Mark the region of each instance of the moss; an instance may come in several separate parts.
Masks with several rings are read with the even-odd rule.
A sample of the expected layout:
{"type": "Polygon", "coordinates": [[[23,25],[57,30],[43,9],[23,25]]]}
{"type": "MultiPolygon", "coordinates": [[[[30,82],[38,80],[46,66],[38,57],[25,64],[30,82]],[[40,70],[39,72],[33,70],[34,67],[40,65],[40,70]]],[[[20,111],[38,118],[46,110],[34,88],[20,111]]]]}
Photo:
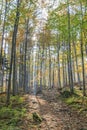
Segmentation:
{"type": "Polygon", "coordinates": [[[11,118],[13,116],[13,112],[10,108],[4,107],[1,109],[0,110],[0,117],[1,119],[6,118],[11,118]]]}
{"type": "Polygon", "coordinates": [[[71,95],[72,94],[68,91],[65,91],[61,92],[61,97],[64,98],[69,98],[71,95]]]}
{"type": "Polygon", "coordinates": [[[8,106],[14,107],[18,107],[18,104],[20,108],[22,104],[23,106],[24,101],[24,97],[22,97],[18,95],[16,96],[11,96],[11,98],[10,105],[8,106]]]}
{"type": "Polygon", "coordinates": [[[76,110],[80,113],[84,113],[87,112],[87,108],[86,110],[87,106],[87,97],[83,97],[82,95],[82,91],[77,89],[74,89],[74,93],[72,94],[68,91],[70,90],[64,90],[61,92],[59,93],[61,94],[60,97],[64,103],[65,102],[67,105],[72,106],[70,107],[76,110]]]}
{"type": "Polygon", "coordinates": [[[5,129],[10,130],[20,130],[17,125],[17,124],[19,121],[20,120],[14,118],[12,119],[9,120],[9,119],[0,120],[0,130],[7,130],[5,129]]]}
{"type": "Polygon", "coordinates": [[[19,130],[21,129],[17,127],[12,125],[8,126],[9,125],[4,125],[4,127],[0,127],[0,130],[19,130]]]}
{"type": "Polygon", "coordinates": [[[4,107],[0,109],[0,118],[10,118],[14,116],[20,116],[18,117],[25,115],[23,114],[27,111],[26,110],[25,108],[20,109],[18,108],[19,109],[15,109],[4,107]]]}
{"type": "Polygon", "coordinates": [[[8,123],[6,124],[9,125],[10,124],[16,126],[19,121],[20,121],[20,117],[17,117],[10,119],[8,123]]]}
{"type": "Polygon", "coordinates": [[[33,120],[36,122],[41,123],[42,121],[42,119],[38,113],[34,112],[33,115],[33,120]]]}
{"type": "Polygon", "coordinates": [[[86,111],[87,113],[87,108],[81,108],[79,111],[79,113],[85,112],[86,111]]]}
{"type": "Polygon", "coordinates": [[[10,130],[20,130],[20,128],[18,128],[20,123],[25,115],[26,115],[26,108],[23,107],[25,107],[24,104],[24,97],[18,96],[11,96],[11,104],[7,107],[5,106],[6,100],[5,99],[5,95],[3,96],[4,95],[0,96],[0,102],[1,100],[0,104],[1,108],[0,106],[0,130],[7,130],[5,129],[10,130]]]}
{"type": "Polygon", "coordinates": [[[4,108],[0,109],[0,130],[3,128],[3,130],[5,129],[6,130],[6,129],[10,130],[10,127],[13,128],[11,130],[15,130],[15,128],[17,125],[25,115],[26,113],[26,109],[25,108],[19,109],[14,109],[3,107],[4,108]]]}

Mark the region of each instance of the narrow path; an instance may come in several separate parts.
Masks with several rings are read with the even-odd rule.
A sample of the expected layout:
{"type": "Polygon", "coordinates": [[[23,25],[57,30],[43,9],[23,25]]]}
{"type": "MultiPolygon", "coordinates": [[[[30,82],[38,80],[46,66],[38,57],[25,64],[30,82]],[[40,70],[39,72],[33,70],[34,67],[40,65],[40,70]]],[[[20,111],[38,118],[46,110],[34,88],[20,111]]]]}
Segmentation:
{"type": "MultiPolygon", "coordinates": [[[[27,130],[87,130],[87,118],[80,116],[74,111],[70,110],[70,108],[66,105],[59,99],[57,95],[58,95],[58,91],[57,93],[56,90],[50,90],[52,91],[47,90],[49,91],[44,91],[43,96],[42,94],[36,95],[38,96],[33,95],[29,95],[29,108],[28,112],[31,113],[35,112],[39,113],[39,114],[42,118],[43,119],[41,123],[42,124],[35,125],[34,124],[34,122],[32,122],[32,126],[31,128],[29,127],[26,129],[27,130]],[[34,126],[33,128],[33,124],[34,126]]],[[[28,123],[27,121],[28,126],[29,126],[29,121],[28,123]]]]}

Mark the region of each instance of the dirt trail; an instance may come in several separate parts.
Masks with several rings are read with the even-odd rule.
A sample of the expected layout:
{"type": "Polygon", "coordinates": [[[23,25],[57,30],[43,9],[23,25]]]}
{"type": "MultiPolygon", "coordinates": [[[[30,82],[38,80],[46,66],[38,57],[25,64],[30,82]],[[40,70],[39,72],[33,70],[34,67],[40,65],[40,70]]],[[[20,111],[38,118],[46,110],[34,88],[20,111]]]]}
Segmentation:
{"type": "Polygon", "coordinates": [[[33,95],[29,95],[29,107],[28,112],[29,114],[35,112],[39,113],[39,114],[42,118],[43,119],[41,123],[40,124],[36,124],[33,122],[29,120],[26,124],[27,128],[24,130],[87,130],[87,118],[80,116],[74,111],[73,111],[58,98],[57,99],[58,92],[55,90],[49,90],[51,91],[47,90],[49,91],[44,91],[44,93],[42,94],[36,95],[38,96],[33,95]]]}

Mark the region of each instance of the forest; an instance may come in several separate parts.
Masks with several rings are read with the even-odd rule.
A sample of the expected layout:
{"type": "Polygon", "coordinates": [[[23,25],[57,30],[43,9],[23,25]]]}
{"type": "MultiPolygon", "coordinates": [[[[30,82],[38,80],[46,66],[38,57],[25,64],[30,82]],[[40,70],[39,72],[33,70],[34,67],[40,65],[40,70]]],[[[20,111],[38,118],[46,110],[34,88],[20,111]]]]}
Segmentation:
{"type": "Polygon", "coordinates": [[[0,0],[0,130],[87,130],[87,0],[0,0]]]}

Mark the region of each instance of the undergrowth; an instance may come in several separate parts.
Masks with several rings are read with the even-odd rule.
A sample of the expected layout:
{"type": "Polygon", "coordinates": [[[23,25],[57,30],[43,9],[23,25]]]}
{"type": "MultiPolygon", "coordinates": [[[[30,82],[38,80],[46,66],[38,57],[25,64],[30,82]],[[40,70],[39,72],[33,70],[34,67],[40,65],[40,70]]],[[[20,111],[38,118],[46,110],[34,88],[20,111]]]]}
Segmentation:
{"type": "Polygon", "coordinates": [[[0,130],[20,130],[19,125],[21,124],[22,120],[26,113],[26,108],[24,108],[24,98],[21,96],[11,96],[11,101],[9,106],[7,108],[6,105],[5,101],[6,103],[5,97],[6,99],[5,95],[1,95],[0,98],[0,130]]]}
{"type": "Polygon", "coordinates": [[[87,117],[87,97],[83,97],[82,95],[82,91],[80,90],[75,89],[73,94],[69,92],[71,91],[67,90],[69,89],[61,91],[60,96],[62,100],[63,101],[68,105],[72,107],[72,108],[76,110],[80,113],[83,113],[84,114],[85,112],[87,117]]]}

